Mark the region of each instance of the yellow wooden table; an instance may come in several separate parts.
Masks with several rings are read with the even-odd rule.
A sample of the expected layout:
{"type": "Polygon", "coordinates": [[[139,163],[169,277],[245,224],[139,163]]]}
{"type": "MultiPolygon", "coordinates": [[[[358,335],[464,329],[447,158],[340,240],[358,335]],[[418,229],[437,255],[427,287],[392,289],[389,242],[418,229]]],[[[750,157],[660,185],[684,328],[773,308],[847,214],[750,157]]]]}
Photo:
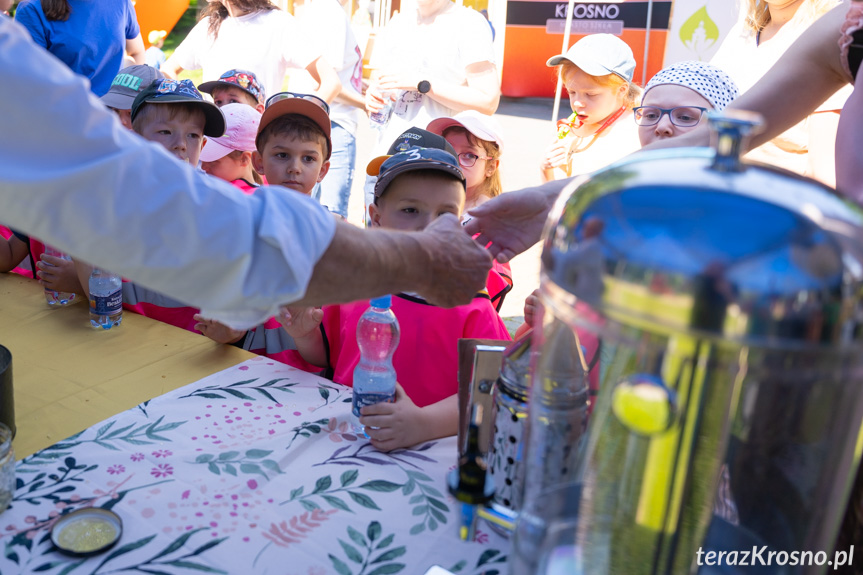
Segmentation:
{"type": "Polygon", "coordinates": [[[87,306],[84,301],[65,308],[52,309],[46,304],[41,286],[35,281],[13,274],[0,274],[0,343],[12,352],[17,433],[13,444],[18,458],[22,458],[80,431],[108,417],[145,401],[251,358],[253,354],[232,346],[217,344],[206,337],[125,311],[122,326],[106,331],[92,329],[89,323],[87,306]]]}

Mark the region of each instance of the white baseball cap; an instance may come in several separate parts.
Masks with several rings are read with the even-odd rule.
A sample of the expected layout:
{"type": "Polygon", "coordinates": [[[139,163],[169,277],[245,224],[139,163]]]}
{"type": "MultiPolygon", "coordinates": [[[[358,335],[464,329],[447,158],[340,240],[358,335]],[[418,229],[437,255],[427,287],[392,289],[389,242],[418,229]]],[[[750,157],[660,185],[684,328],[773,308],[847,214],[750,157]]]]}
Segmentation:
{"type": "Polygon", "coordinates": [[[490,141],[496,143],[502,154],[504,148],[502,128],[498,121],[492,116],[483,114],[474,110],[466,110],[456,114],[452,117],[445,117],[436,119],[430,122],[427,127],[427,131],[437,134],[442,135],[447,128],[454,126],[462,126],[477,138],[481,140],[490,141]]]}
{"type": "Polygon", "coordinates": [[[221,107],[226,120],[226,129],[223,136],[216,138],[208,137],[200,155],[200,162],[212,162],[222,158],[233,151],[256,151],[255,139],[262,114],[248,104],[232,103],[221,107]]]}
{"type": "Polygon", "coordinates": [[[559,65],[565,60],[570,61],[586,73],[592,76],[602,76],[610,74],[615,74],[628,82],[632,81],[636,64],[631,48],[620,38],[611,34],[604,33],[587,35],[579,40],[568,49],[566,53],[552,57],[547,62],[547,66],[552,67],[559,65]]]}

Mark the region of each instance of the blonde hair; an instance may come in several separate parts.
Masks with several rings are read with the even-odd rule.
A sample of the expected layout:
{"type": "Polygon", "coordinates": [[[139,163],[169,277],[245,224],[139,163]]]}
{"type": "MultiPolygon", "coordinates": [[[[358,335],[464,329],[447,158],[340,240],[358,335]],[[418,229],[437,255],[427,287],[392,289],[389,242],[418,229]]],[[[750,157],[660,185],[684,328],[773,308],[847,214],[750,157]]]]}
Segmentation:
{"type": "MultiPolygon", "coordinates": [[[[769,8],[765,0],[742,0],[742,6],[744,14],[744,28],[754,33],[760,32],[771,20],[769,8]]],[[[795,20],[807,25],[811,24],[831,9],[840,4],[842,0],[803,0],[794,16],[795,20]]]]}
{"type": "MultiPolygon", "coordinates": [[[[445,129],[441,135],[445,138],[448,134],[455,133],[461,133],[465,135],[469,143],[473,146],[477,146],[483,149],[486,155],[492,159],[499,160],[501,153],[500,149],[497,143],[479,138],[464,127],[459,125],[454,125],[445,129]]],[[[499,166],[496,165],[493,173],[484,180],[476,194],[492,198],[502,194],[502,187],[499,166]]]]}
{"type": "MultiPolygon", "coordinates": [[[[251,152],[244,151],[240,150],[233,150],[226,155],[231,158],[235,161],[241,161],[243,155],[247,153],[251,154],[251,152]]],[[[263,185],[263,180],[260,174],[253,168],[251,169],[252,174],[253,182],[259,185],[263,185]]]]}
{"type": "MultiPolygon", "coordinates": [[[[633,82],[629,82],[614,73],[601,76],[591,76],[598,85],[604,88],[608,88],[614,91],[625,85],[627,89],[623,97],[623,105],[629,110],[637,106],[641,99],[642,92],[642,88],[633,82]]],[[[568,74],[581,69],[570,61],[566,60],[561,64],[561,75],[564,79],[568,74]]]]}
{"type": "Polygon", "coordinates": [[[191,118],[200,119],[202,132],[205,128],[206,124],[206,116],[199,106],[193,103],[187,102],[176,102],[157,104],[152,104],[146,102],[139,107],[135,116],[132,120],[132,127],[135,132],[142,136],[144,130],[147,125],[154,121],[165,120],[172,120],[175,118],[179,118],[184,121],[191,118]]]}

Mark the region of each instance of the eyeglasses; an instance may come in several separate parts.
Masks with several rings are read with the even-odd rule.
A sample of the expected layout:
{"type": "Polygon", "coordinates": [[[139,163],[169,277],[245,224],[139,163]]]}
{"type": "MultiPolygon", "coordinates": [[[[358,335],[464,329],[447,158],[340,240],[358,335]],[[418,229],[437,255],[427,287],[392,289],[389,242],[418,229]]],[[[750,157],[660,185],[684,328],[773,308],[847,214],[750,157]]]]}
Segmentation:
{"type": "Polygon", "coordinates": [[[495,158],[489,157],[483,157],[469,152],[465,152],[457,155],[459,164],[463,167],[468,168],[474,166],[478,160],[490,160],[495,158]]]}
{"type": "Polygon", "coordinates": [[[640,126],[652,126],[659,123],[663,115],[668,115],[673,125],[680,127],[692,127],[697,125],[701,120],[703,113],[707,111],[705,107],[685,106],[681,106],[668,109],[651,106],[641,106],[633,109],[636,124],[640,126]]]}
{"type": "Polygon", "coordinates": [[[296,98],[312,102],[320,107],[329,115],[329,106],[326,101],[316,95],[295,93],[291,92],[280,92],[269,97],[266,101],[265,108],[269,107],[278,101],[296,98]]]}

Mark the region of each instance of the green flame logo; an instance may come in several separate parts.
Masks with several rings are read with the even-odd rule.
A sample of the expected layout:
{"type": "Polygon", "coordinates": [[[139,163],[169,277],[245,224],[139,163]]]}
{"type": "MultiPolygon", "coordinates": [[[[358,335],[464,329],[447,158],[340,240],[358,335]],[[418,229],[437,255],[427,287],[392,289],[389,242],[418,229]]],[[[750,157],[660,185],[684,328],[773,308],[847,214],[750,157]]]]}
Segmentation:
{"type": "Polygon", "coordinates": [[[700,60],[700,55],[714,45],[719,37],[719,29],[715,22],[709,16],[706,5],[704,5],[687,19],[682,26],[679,33],[681,40],[686,47],[696,53],[700,60]]]}

